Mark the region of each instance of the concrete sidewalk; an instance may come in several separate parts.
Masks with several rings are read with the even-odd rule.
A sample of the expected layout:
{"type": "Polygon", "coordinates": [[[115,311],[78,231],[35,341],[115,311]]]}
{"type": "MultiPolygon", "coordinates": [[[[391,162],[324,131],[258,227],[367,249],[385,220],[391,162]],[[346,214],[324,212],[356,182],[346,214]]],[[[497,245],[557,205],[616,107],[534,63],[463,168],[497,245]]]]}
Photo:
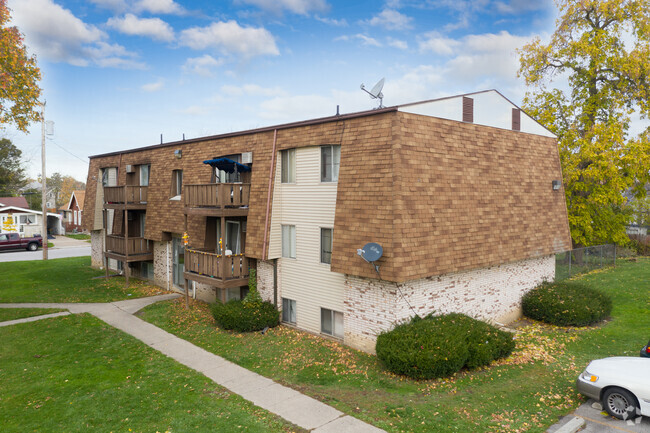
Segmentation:
{"type": "MultiPolygon", "coordinates": [[[[67,309],[72,313],[90,313],[110,325],[131,335],[171,358],[197,371],[234,393],[298,426],[316,433],[378,433],[384,431],[341,412],[323,403],[239,366],[192,344],[132,315],[149,304],[175,298],[181,295],[172,294],[101,304],[57,303],[0,304],[0,308],[60,308],[67,309]]],[[[24,319],[12,320],[13,324],[37,320],[45,316],[37,316],[24,319]]]]}

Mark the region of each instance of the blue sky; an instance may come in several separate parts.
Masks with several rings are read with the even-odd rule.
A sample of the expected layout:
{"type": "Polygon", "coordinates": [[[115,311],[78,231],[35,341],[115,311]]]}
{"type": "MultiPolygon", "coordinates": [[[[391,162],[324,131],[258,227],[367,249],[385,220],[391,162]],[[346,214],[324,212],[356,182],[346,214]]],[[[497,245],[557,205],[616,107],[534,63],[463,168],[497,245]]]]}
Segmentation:
{"type": "MultiPolygon", "coordinates": [[[[87,156],[159,143],[161,133],[165,142],[241,130],[335,114],[337,104],[344,113],[375,108],[377,104],[358,88],[362,82],[369,88],[385,76],[384,99],[385,106],[495,88],[519,105],[526,87],[516,75],[518,62],[515,50],[538,35],[544,39],[553,31],[557,11],[551,0],[432,0],[426,1],[245,0],[7,0],[15,23],[23,32],[30,52],[36,54],[43,74],[42,86],[46,101],[46,119],[55,122],[55,135],[47,140],[47,175],[56,171],[86,181],[87,156]]],[[[28,136],[11,129],[1,132],[23,151],[29,176],[40,174],[40,126],[35,124],[28,136]]]]}

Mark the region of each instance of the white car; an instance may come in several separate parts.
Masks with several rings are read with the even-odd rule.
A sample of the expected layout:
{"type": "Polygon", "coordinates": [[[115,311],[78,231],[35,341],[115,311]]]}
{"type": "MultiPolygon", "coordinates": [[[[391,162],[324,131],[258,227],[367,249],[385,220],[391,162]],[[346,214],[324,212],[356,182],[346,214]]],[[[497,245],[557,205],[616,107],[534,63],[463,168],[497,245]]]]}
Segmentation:
{"type": "Polygon", "coordinates": [[[650,416],[650,358],[632,357],[611,357],[592,361],[577,379],[577,389],[581,393],[600,402],[605,410],[611,415],[620,419],[634,418],[639,415],[650,416]]]}

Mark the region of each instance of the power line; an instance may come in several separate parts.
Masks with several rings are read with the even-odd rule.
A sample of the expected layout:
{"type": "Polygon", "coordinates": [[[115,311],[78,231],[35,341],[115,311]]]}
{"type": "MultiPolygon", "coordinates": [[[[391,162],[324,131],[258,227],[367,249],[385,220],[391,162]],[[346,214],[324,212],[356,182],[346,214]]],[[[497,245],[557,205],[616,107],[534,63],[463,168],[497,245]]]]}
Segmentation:
{"type": "Polygon", "coordinates": [[[89,162],[69,151],[52,139],[49,139],[51,142],[61,149],[67,153],[83,162],[87,165],[89,165],[89,162]]]}

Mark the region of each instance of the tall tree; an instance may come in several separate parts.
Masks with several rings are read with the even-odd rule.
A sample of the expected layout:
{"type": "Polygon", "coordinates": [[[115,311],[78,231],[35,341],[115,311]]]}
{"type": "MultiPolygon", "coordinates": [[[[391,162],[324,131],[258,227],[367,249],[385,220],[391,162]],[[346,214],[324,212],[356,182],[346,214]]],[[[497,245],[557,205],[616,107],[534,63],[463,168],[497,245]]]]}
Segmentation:
{"type": "Polygon", "coordinates": [[[9,139],[3,138],[0,141],[0,195],[9,196],[16,195],[18,191],[26,182],[21,159],[22,153],[9,139]]]}
{"type": "Polygon", "coordinates": [[[538,38],[520,50],[520,74],[531,88],[524,99],[524,108],[558,136],[572,239],[576,247],[606,242],[627,243],[625,227],[631,215],[624,192],[637,197],[645,196],[644,184],[650,180],[650,130],[646,129],[636,136],[631,136],[630,125],[634,114],[646,120],[650,114],[650,0],[556,0],[561,15],[549,43],[545,44],[538,38]],[[555,78],[563,84],[568,77],[568,90],[552,87],[555,78]]]}
{"type": "Polygon", "coordinates": [[[36,111],[41,93],[38,83],[41,78],[40,70],[37,66],[35,56],[29,56],[25,47],[23,37],[19,30],[14,26],[8,26],[10,19],[10,11],[5,0],[0,0],[0,130],[8,124],[14,124],[20,131],[27,132],[28,123],[40,120],[40,113],[36,111]]]}
{"type": "Polygon", "coordinates": [[[59,196],[60,196],[61,204],[59,207],[68,203],[71,197],[73,191],[78,190],[85,190],[85,183],[78,181],[72,177],[67,175],[62,177],[62,181],[61,188],[59,196]]]}

